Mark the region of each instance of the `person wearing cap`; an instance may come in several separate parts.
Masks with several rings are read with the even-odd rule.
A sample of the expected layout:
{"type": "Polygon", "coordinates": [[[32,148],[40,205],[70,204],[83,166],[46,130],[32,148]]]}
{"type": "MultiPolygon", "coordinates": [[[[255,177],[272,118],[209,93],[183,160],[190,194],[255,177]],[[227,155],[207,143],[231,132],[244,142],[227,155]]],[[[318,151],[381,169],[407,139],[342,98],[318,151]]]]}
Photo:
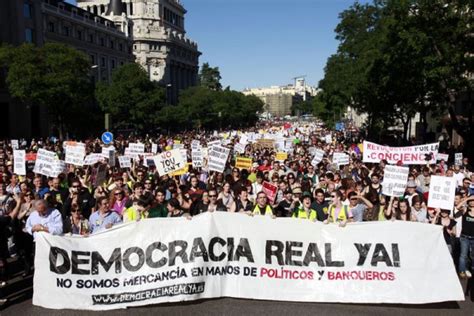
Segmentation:
{"type": "Polygon", "coordinates": [[[308,192],[304,192],[302,198],[302,202],[299,207],[294,210],[291,218],[308,219],[312,221],[317,221],[317,212],[313,209],[311,207],[311,201],[312,203],[311,194],[308,192]]]}
{"type": "Polygon", "coordinates": [[[275,217],[273,211],[272,207],[269,205],[267,195],[262,191],[257,194],[255,206],[251,214],[252,216],[255,215],[259,215],[270,216],[275,217]]]}
{"type": "Polygon", "coordinates": [[[417,184],[414,180],[409,180],[407,184],[407,188],[404,197],[406,199],[409,201],[410,205],[412,205],[412,201],[413,197],[418,196],[420,196],[418,192],[416,192],[417,184]]]}

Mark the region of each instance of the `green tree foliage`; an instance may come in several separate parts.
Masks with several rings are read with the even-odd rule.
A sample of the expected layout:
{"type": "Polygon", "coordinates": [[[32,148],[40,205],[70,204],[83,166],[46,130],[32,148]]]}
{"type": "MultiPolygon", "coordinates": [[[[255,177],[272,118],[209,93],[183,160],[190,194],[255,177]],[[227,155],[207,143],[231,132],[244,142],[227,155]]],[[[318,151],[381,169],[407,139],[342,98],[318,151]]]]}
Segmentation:
{"type": "Polygon", "coordinates": [[[66,45],[54,43],[48,43],[41,47],[36,47],[30,44],[24,44],[18,47],[4,46],[0,47],[0,64],[8,69],[6,80],[10,94],[24,102],[33,106],[37,105],[46,106],[50,113],[53,123],[57,125],[61,138],[66,129],[70,131],[76,129],[79,121],[77,117],[78,113],[85,113],[84,108],[93,98],[90,76],[90,63],[88,57],[83,53],[66,45]]]}
{"type": "Polygon", "coordinates": [[[180,95],[179,102],[175,109],[176,116],[181,127],[214,129],[221,127],[230,127],[234,128],[251,126],[257,122],[258,118],[257,112],[263,111],[263,102],[258,98],[254,96],[246,96],[239,92],[228,89],[221,91],[214,91],[201,86],[199,87],[193,87],[183,91],[180,95]]]}
{"type": "Polygon", "coordinates": [[[209,63],[204,63],[201,68],[201,70],[199,74],[198,75],[198,82],[200,86],[207,88],[211,90],[218,91],[222,90],[222,86],[220,82],[221,78],[219,67],[210,67],[209,63]]]}
{"type": "Polygon", "coordinates": [[[102,110],[107,113],[110,113],[115,128],[132,127],[140,131],[152,129],[162,122],[160,114],[166,102],[165,92],[164,88],[159,87],[157,83],[150,81],[146,72],[140,65],[134,63],[130,63],[117,68],[112,74],[112,79],[110,83],[103,82],[99,82],[96,89],[96,98],[102,110]]]}
{"type": "MultiPolygon", "coordinates": [[[[425,118],[428,111],[435,115],[450,112],[453,126],[466,142],[470,142],[468,135],[472,135],[472,124],[462,125],[455,112],[455,101],[461,94],[472,91],[473,80],[465,74],[472,73],[472,3],[465,0],[377,0],[370,4],[363,4],[356,3],[340,15],[341,20],[336,29],[337,38],[340,42],[338,52],[329,58],[325,70],[325,78],[319,83],[322,90],[321,99],[328,113],[350,105],[359,112],[366,112],[369,116],[369,133],[384,129],[396,119],[401,120],[407,129],[409,120],[418,112],[425,118]]],[[[467,114],[467,122],[472,122],[472,111],[467,114]]]]}

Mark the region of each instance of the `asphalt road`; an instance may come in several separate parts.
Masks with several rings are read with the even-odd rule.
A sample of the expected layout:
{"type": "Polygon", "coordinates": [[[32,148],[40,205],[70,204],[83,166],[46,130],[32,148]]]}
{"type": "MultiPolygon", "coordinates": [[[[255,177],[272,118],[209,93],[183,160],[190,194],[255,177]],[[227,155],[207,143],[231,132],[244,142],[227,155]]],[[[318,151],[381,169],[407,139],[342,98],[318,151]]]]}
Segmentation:
{"type": "Polygon", "coordinates": [[[286,315],[298,316],[303,315],[349,315],[353,316],[362,315],[400,315],[407,316],[411,315],[450,316],[461,315],[474,316],[474,303],[467,296],[465,302],[449,302],[436,304],[418,305],[376,305],[354,304],[331,304],[309,303],[280,302],[272,301],[246,300],[227,298],[203,300],[199,301],[165,304],[104,312],[92,312],[68,310],[51,310],[33,306],[30,300],[11,306],[0,312],[0,316],[36,315],[60,316],[85,315],[132,315],[191,315],[195,316],[204,315],[286,315]]]}

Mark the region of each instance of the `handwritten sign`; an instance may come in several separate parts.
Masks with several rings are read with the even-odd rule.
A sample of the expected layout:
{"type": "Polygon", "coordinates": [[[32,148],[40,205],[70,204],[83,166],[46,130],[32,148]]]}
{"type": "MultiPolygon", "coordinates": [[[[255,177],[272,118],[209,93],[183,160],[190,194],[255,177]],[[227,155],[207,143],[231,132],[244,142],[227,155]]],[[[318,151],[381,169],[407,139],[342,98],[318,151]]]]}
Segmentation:
{"type": "Polygon", "coordinates": [[[163,152],[153,158],[158,172],[159,172],[160,176],[167,174],[170,174],[180,169],[184,168],[186,163],[186,159],[182,155],[179,149],[175,149],[163,152]]]}

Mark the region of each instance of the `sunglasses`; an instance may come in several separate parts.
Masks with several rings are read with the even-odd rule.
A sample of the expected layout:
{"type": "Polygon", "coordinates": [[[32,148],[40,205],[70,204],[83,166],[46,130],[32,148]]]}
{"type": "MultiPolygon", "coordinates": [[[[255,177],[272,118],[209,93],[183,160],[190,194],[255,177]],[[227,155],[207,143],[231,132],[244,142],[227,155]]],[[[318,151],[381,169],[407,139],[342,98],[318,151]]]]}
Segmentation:
{"type": "Polygon", "coordinates": [[[217,197],[217,195],[209,195],[209,197],[214,198],[212,197],[217,197]]]}
{"type": "Polygon", "coordinates": [[[123,192],[116,192],[118,193],[113,194],[117,196],[118,195],[123,195],[123,192]]]}

